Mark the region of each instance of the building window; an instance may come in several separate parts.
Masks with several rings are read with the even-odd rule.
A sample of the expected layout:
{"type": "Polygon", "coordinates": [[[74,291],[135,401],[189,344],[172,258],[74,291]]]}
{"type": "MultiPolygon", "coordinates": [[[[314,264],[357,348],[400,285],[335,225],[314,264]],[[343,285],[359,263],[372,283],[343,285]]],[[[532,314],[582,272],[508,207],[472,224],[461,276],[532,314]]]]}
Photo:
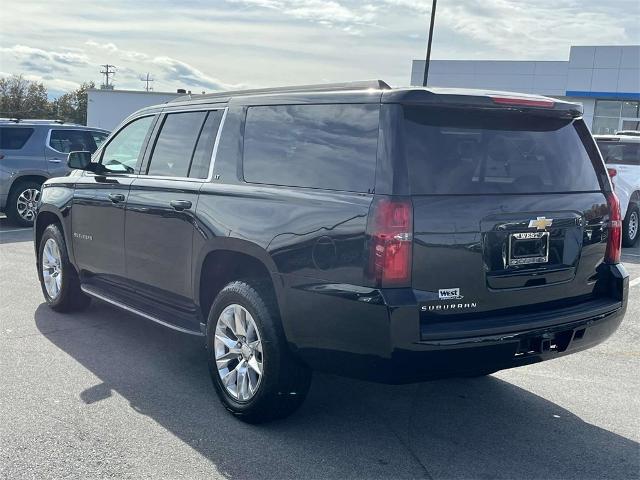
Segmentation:
{"type": "Polygon", "coordinates": [[[616,131],[624,129],[631,129],[639,124],[640,120],[640,102],[636,101],[597,100],[595,108],[592,130],[594,134],[614,134],[616,131]]]}

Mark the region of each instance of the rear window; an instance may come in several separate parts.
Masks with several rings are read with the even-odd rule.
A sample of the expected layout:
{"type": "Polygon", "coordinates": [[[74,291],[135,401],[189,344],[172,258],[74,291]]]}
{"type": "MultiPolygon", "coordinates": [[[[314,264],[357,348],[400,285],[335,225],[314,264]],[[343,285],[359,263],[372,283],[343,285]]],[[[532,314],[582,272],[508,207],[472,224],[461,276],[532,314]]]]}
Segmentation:
{"type": "Polygon", "coordinates": [[[248,109],[245,131],[243,167],[244,177],[247,182],[277,185],[306,187],[357,192],[371,191],[374,184],[377,148],[379,105],[362,105],[343,104],[339,105],[297,105],[252,107],[248,109]]]}
{"type": "Polygon", "coordinates": [[[206,116],[207,112],[201,111],[199,112],[173,113],[166,115],[152,154],[148,171],[149,175],[180,177],[187,177],[192,156],[206,116]]]}
{"type": "Polygon", "coordinates": [[[597,143],[605,163],[610,164],[618,164],[640,166],[640,143],[625,143],[618,141],[602,140],[598,140],[597,143]]]}
{"type": "Polygon", "coordinates": [[[404,110],[404,141],[413,194],[481,194],[598,191],[600,187],[594,166],[574,125],[568,120],[506,112],[494,112],[406,106],[404,110]]]}
{"type": "Polygon", "coordinates": [[[34,128],[8,127],[0,128],[0,148],[7,150],[15,150],[20,149],[23,147],[34,132],[34,128]]]}

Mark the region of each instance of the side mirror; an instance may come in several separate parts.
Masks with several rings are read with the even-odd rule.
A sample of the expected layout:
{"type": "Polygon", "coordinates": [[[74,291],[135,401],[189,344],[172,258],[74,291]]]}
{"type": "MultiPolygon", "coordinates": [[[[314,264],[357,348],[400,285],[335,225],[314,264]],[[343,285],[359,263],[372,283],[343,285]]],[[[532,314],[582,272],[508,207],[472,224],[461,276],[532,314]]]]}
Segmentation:
{"type": "Polygon", "coordinates": [[[89,170],[93,170],[90,168],[91,162],[91,153],[88,151],[73,151],[68,154],[67,166],[72,169],[89,170]]]}

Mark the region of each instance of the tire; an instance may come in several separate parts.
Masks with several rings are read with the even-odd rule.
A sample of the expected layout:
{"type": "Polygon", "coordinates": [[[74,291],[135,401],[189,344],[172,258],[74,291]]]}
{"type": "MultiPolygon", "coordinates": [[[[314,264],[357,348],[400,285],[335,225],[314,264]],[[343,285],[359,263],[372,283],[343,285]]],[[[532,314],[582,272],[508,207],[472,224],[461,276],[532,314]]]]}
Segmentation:
{"type": "Polygon", "coordinates": [[[623,228],[622,245],[625,247],[633,247],[640,236],[640,212],[637,205],[630,205],[623,223],[623,228]]]}
{"type": "Polygon", "coordinates": [[[10,222],[16,226],[29,227],[33,226],[35,218],[37,204],[39,200],[42,184],[36,181],[19,181],[12,187],[7,200],[5,211],[6,215],[10,222]]]}
{"type": "Polygon", "coordinates": [[[236,417],[247,423],[260,423],[288,416],[302,404],[308,392],[311,381],[311,370],[290,353],[279,319],[277,306],[270,289],[263,283],[252,281],[235,281],[225,286],[217,296],[211,308],[207,324],[207,350],[210,375],[219,398],[224,407],[236,417]],[[239,312],[240,318],[246,319],[246,335],[237,335],[239,328],[234,334],[229,324],[235,324],[239,312]],[[235,352],[228,348],[229,341],[235,339],[245,344],[239,349],[234,346],[235,352]],[[251,359],[260,367],[261,375],[257,375],[258,370],[251,368],[251,359]],[[258,332],[253,332],[249,326],[250,319],[258,332]],[[248,352],[250,344],[256,348],[252,353],[248,352]],[[250,398],[242,398],[243,390],[250,398]],[[256,389],[251,391],[251,381],[256,389]]]}
{"type": "Polygon", "coordinates": [[[38,272],[42,290],[46,301],[50,308],[59,312],[68,312],[82,310],[90,304],[91,298],[81,291],[79,278],[75,269],[69,260],[66,246],[63,234],[57,224],[50,224],[44,231],[38,246],[38,272]]]}

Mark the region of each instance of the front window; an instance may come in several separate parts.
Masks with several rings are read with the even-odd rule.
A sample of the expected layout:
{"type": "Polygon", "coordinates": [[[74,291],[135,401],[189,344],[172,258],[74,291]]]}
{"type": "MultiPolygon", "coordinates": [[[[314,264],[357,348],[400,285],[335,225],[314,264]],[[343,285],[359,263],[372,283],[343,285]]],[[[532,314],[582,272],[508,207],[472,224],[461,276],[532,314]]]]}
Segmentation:
{"type": "Polygon", "coordinates": [[[110,141],[103,150],[101,162],[105,169],[112,172],[127,173],[134,173],[138,163],[142,156],[144,143],[148,133],[149,129],[153,122],[154,116],[148,116],[137,119],[130,123],[118,132],[110,141]]]}
{"type": "Polygon", "coordinates": [[[100,146],[108,136],[108,134],[103,132],[94,131],[90,131],[91,135],[98,149],[100,146]]]}

